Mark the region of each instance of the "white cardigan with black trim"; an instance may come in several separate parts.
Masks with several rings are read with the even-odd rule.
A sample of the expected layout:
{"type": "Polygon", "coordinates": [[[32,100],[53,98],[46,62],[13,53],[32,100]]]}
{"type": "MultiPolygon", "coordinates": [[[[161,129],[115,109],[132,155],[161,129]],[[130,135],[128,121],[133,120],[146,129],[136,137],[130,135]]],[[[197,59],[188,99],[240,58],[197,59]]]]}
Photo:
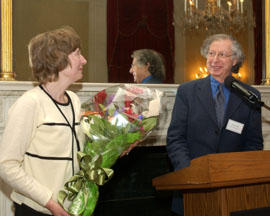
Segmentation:
{"type": "Polygon", "coordinates": [[[78,166],[76,154],[79,147],[70,126],[74,126],[80,141],[84,138],[79,125],[80,115],[80,101],[77,95],[70,91],[66,91],[72,101],[67,104],[56,104],[45,92],[39,85],[23,94],[12,106],[9,111],[8,120],[0,147],[0,175],[14,190],[11,195],[12,200],[19,204],[23,203],[36,210],[43,213],[50,214],[50,212],[44,207],[51,198],[56,201],[58,191],[63,188],[64,184],[72,175],[78,171],[78,166]],[[57,107],[58,105],[70,123],[69,125],[57,107]],[[73,114],[75,118],[74,125],[72,124],[73,114]],[[72,104],[74,109],[74,114],[72,111],[72,104]]]}

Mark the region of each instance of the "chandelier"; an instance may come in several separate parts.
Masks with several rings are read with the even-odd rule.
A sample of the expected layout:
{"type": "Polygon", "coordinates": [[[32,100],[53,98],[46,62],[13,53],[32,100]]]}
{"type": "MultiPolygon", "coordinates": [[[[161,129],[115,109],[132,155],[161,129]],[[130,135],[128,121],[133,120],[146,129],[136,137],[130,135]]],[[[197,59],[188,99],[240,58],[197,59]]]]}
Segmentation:
{"type": "Polygon", "coordinates": [[[184,11],[180,12],[180,11],[176,9],[176,13],[174,15],[174,23],[175,27],[183,32],[197,32],[204,31],[210,34],[220,32],[228,33],[232,31],[238,33],[247,28],[247,26],[254,28],[255,24],[254,18],[249,18],[247,14],[244,10],[244,0],[232,0],[228,1],[214,0],[205,0],[204,5],[204,9],[200,9],[199,0],[184,0],[184,11]],[[181,15],[178,14],[185,14],[181,15]]]}

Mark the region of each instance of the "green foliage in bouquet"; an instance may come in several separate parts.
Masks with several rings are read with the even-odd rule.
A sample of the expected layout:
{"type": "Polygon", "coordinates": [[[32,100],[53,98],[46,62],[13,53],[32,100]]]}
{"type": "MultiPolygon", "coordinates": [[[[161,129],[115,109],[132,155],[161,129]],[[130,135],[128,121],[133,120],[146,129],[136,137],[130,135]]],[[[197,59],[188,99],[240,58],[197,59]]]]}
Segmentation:
{"type": "MultiPolygon", "coordinates": [[[[135,132],[130,132],[131,128],[130,124],[128,124],[124,127],[118,127],[103,119],[92,115],[88,115],[88,120],[91,119],[93,123],[91,125],[91,129],[89,129],[91,137],[98,137],[102,136],[103,139],[88,139],[84,149],[84,153],[94,156],[101,153],[103,159],[101,167],[108,168],[112,166],[116,161],[123,151],[127,149],[130,145],[143,138],[143,134],[140,130],[135,132]]],[[[141,122],[142,127],[144,126],[147,131],[151,130],[156,125],[157,121],[156,116],[151,118],[145,119],[141,122]]]]}
{"type": "Polygon", "coordinates": [[[69,207],[64,209],[70,214],[76,216],[89,216],[93,213],[98,200],[99,194],[98,187],[106,183],[113,175],[113,170],[110,169],[125,150],[145,139],[158,123],[160,111],[160,100],[163,94],[159,91],[135,86],[130,87],[127,85],[121,85],[111,88],[99,92],[94,98],[81,106],[85,111],[81,120],[81,127],[83,131],[87,136],[83,152],[78,152],[78,159],[80,170],[77,174],[71,177],[65,185],[65,190],[61,190],[58,195],[58,202],[64,207],[64,203],[66,199],[70,202],[69,207]]]}

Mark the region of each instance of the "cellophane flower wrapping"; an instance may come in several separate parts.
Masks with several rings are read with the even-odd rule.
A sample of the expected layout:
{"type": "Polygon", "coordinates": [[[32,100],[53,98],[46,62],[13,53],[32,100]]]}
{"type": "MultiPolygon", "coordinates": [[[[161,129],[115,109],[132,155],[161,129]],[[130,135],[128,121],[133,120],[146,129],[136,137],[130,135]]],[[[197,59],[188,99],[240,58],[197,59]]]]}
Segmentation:
{"type": "Polygon", "coordinates": [[[164,96],[162,91],[142,86],[121,84],[103,90],[99,92],[92,98],[82,104],[83,113],[80,124],[82,129],[86,136],[86,139],[83,152],[78,152],[78,159],[80,167],[80,172],[69,180],[65,185],[65,190],[59,192],[59,203],[63,206],[66,196],[69,201],[69,207],[65,209],[72,215],[78,215],[89,216],[93,214],[99,195],[98,186],[103,185],[112,177],[113,173],[112,167],[123,152],[130,148],[131,145],[135,145],[145,139],[154,129],[158,125],[161,115],[165,113],[162,107],[164,96]]]}

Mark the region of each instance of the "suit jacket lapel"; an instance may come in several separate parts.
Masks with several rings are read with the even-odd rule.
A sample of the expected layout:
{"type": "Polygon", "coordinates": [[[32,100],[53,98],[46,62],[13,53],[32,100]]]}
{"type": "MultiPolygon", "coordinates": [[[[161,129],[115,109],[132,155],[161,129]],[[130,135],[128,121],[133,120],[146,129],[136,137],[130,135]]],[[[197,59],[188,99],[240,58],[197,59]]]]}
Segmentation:
{"type": "Polygon", "coordinates": [[[240,105],[242,103],[242,99],[233,92],[230,92],[229,100],[227,106],[225,113],[224,119],[223,122],[223,127],[224,125],[225,124],[226,124],[228,119],[230,118],[240,105]]]}
{"type": "Polygon", "coordinates": [[[213,121],[217,124],[217,120],[216,115],[215,106],[212,94],[211,86],[210,81],[210,76],[207,77],[201,80],[197,84],[197,89],[196,95],[197,95],[199,100],[205,108],[206,112],[208,112],[208,113],[213,121]]]}

